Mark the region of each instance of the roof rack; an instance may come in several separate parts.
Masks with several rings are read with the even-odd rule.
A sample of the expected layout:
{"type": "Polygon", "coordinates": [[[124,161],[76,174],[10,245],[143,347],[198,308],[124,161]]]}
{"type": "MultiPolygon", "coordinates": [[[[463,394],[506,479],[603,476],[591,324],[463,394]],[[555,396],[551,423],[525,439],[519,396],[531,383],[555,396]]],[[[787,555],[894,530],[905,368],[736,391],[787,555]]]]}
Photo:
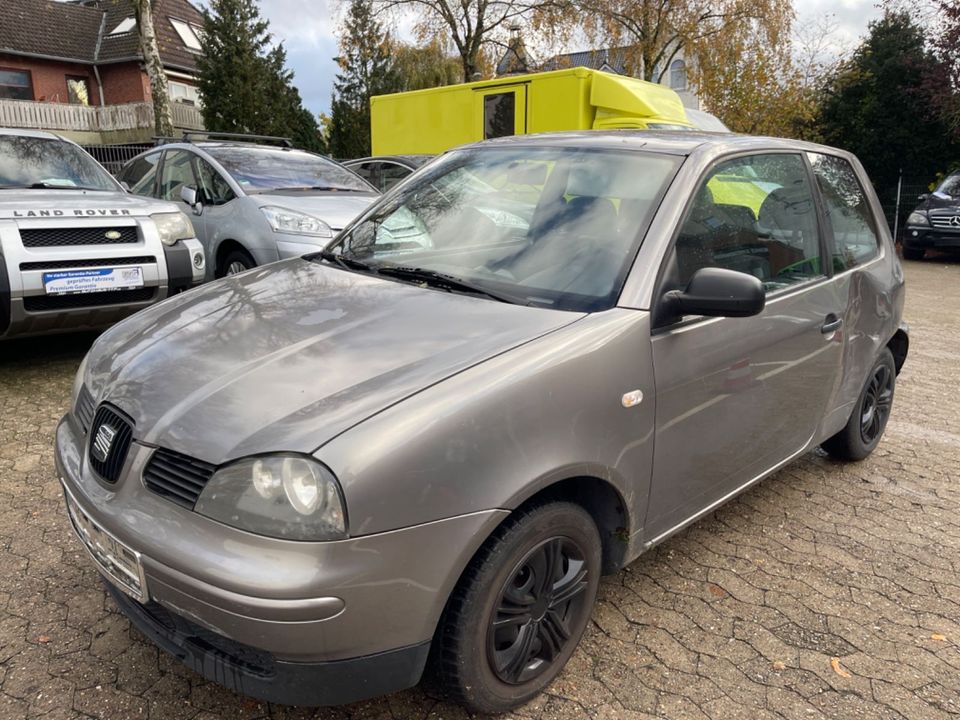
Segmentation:
{"type": "Polygon", "coordinates": [[[288,148],[294,148],[292,139],[285,137],[238,133],[225,133],[209,131],[185,131],[182,137],[171,137],[157,136],[153,138],[159,144],[174,142],[192,143],[195,139],[204,140],[215,140],[222,139],[237,142],[273,142],[288,148]]]}

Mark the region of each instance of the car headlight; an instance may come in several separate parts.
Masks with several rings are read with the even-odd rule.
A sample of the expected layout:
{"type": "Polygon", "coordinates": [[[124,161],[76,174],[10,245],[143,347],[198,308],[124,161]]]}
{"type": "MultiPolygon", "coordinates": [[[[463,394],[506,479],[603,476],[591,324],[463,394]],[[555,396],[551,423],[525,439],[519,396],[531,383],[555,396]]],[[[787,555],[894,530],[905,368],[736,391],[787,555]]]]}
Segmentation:
{"type": "Polygon", "coordinates": [[[167,245],[173,245],[180,240],[194,238],[195,232],[190,220],[184,213],[179,212],[156,214],[150,216],[156,226],[161,242],[167,245]]]}
{"type": "Polygon", "coordinates": [[[329,239],[333,237],[333,233],[330,227],[323,220],[300,212],[279,207],[269,206],[260,208],[274,231],[319,237],[329,239]]]}
{"type": "Polygon", "coordinates": [[[195,507],[196,512],[225,524],[253,533],[283,539],[309,541],[339,540],[347,537],[345,510],[338,481],[326,467],[310,457],[289,454],[247,458],[217,470],[203,490],[195,507]]]}
{"type": "Polygon", "coordinates": [[[929,221],[925,213],[919,211],[915,211],[910,213],[907,219],[907,225],[929,226],[929,221]]]}

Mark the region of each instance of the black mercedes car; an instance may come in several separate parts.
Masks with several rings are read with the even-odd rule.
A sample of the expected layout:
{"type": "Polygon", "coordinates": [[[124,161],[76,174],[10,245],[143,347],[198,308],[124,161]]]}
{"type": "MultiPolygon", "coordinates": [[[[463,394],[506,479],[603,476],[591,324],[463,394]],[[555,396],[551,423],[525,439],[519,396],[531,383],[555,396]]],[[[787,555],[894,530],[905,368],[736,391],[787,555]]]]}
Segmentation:
{"type": "Polygon", "coordinates": [[[907,260],[921,260],[927,249],[934,249],[960,251],[960,171],[948,175],[933,193],[919,195],[919,205],[908,217],[902,236],[903,254],[907,260]]]}

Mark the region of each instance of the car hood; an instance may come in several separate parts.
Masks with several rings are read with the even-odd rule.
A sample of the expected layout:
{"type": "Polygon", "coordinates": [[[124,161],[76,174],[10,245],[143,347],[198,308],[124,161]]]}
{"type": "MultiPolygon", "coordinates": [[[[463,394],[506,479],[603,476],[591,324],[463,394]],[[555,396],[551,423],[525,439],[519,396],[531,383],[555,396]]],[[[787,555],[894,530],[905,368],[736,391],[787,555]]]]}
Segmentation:
{"type": "Polygon", "coordinates": [[[120,192],[68,190],[32,189],[28,190],[0,190],[0,219],[61,218],[66,219],[78,217],[120,218],[128,216],[145,216],[153,213],[178,211],[180,207],[172,203],[120,192]]]}
{"type": "Polygon", "coordinates": [[[380,197],[374,193],[305,191],[292,195],[270,193],[250,194],[251,199],[260,207],[276,206],[299,211],[321,219],[333,229],[339,231],[376,200],[380,197]]]}
{"type": "MultiPolygon", "coordinates": [[[[97,400],[113,404],[133,419],[138,441],[164,447],[216,464],[247,455],[277,451],[312,452],[335,436],[377,412],[468,367],[579,319],[582,314],[519,306],[420,287],[345,271],[298,258],[266,266],[198,288],[145,310],[115,326],[99,338],[88,356],[85,380],[97,400]]],[[[411,422],[431,423],[431,418],[410,418],[411,422]]]]}

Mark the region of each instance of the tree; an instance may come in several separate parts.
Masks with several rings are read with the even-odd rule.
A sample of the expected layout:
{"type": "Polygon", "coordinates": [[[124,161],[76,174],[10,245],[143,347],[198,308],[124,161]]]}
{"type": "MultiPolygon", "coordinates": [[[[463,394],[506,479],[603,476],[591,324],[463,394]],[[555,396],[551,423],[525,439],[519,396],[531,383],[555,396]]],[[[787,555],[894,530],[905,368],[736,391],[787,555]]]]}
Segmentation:
{"type": "Polygon", "coordinates": [[[293,75],[286,67],[286,53],[281,43],[273,45],[268,22],[261,17],[254,0],[211,0],[209,7],[204,10],[204,34],[203,53],[198,59],[199,78],[198,83],[203,102],[204,125],[209,131],[247,133],[292,137],[299,146],[314,150],[323,149],[315,118],[303,106],[299,92],[292,84],[293,75]]]}
{"type": "Polygon", "coordinates": [[[159,53],[153,21],[151,0],[134,0],[134,15],[138,30],[140,47],[150,84],[155,123],[155,131],[158,136],[169,137],[174,135],[174,129],[167,80],[159,53]]]}
{"type": "Polygon", "coordinates": [[[466,82],[483,75],[484,70],[491,66],[489,59],[484,57],[485,50],[506,48],[506,35],[513,24],[541,13],[550,12],[557,18],[561,17],[563,9],[570,10],[570,0],[372,0],[378,13],[389,11],[413,11],[417,18],[416,31],[421,41],[430,40],[448,40],[455,47],[460,59],[462,79],[466,82]]]}
{"type": "Polygon", "coordinates": [[[371,0],[351,0],[342,28],[340,40],[340,55],[335,59],[340,69],[335,80],[331,112],[330,137],[330,151],[336,157],[343,158],[362,157],[370,154],[370,96],[394,92],[399,89],[391,58],[391,41],[378,19],[374,16],[371,0]]]}
{"type": "Polygon", "coordinates": [[[932,81],[927,73],[938,72],[937,60],[926,47],[923,29],[904,12],[887,11],[880,19],[870,23],[867,36],[849,59],[841,63],[825,83],[824,94],[818,120],[819,129],[825,142],[852,151],[862,160],[881,197],[889,196],[896,187],[900,171],[908,178],[931,178],[957,156],[957,144],[950,141],[947,128],[941,119],[929,90],[932,81]]]}
{"type": "Polygon", "coordinates": [[[393,69],[397,85],[394,92],[409,91],[460,83],[461,75],[461,64],[457,58],[448,54],[439,40],[433,39],[422,46],[418,46],[402,43],[395,43],[391,50],[393,69]]]}
{"type": "Polygon", "coordinates": [[[940,73],[928,86],[935,103],[954,140],[960,142],[960,0],[938,0],[936,4],[938,12],[939,30],[933,42],[934,51],[940,64],[940,73]]]}
{"type": "MultiPolygon", "coordinates": [[[[778,0],[679,0],[674,2],[665,0],[569,0],[579,9],[575,16],[594,43],[624,48],[627,73],[652,81],[657,73],[670,67],[673,60],[682,53],[688,61],[698,62],[697,52],[709,51],[744,35],[744,28],[761,30],[758,36],[772,42],[787,36],[792,18],[792,4],[778,0]]],[[[567,11],[547,15],[546,25],[566,24],[573,14],[567,11]]]]}

